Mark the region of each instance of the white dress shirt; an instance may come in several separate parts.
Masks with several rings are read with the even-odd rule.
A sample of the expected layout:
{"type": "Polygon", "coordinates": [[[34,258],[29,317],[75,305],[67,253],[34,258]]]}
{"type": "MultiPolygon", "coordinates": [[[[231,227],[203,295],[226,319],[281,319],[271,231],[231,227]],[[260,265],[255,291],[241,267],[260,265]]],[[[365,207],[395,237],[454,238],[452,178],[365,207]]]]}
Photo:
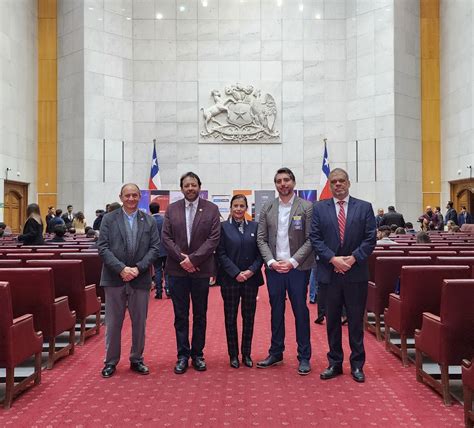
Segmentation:
{"type": "MultiPolygon", "coordinates": [[[[342,200],[345,201],[344,207],[345,217],[347,220],[348,207],[348,203],[350,196],[348,195],[343,199],[342,200]]],[[[335,204],[336,214],[336,218],[338,218],[340,208],[341,208],[338,202],[340,201],[339,199],[333,198],[334,204],[335,204]]]]}
{"type": "MultiPolygon", "coordinates": [[[[286,204],[279,197],[278,220],[278,224],[276,244],[276,260],[289,260],[292,264],[295,269],[299,264],[295,259],[291,257],[291,253],[290,248],[288,230],[289,232],[290,216],[291,208],[295,198],[295,193],[292,197],[286,204]]],[[[277,261],[274,259],[270,259],[267,264],[268,266],[277,261]]]]}

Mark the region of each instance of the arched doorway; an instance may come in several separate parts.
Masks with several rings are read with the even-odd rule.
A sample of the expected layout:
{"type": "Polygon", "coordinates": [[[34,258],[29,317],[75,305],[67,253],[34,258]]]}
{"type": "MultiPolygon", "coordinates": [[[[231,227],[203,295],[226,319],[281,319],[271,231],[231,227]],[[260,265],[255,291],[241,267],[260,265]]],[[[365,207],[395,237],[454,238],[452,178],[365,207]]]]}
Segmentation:
{"type": "Polygon", "coordinates": [[[4,221],[11,229],[13,233],[20,233],[23,225],[25,221],[28,196],[28,184],[6,181],[4,183],[4,221]]]}
{"type": "Polygon", "coordinates": [[[474,179],[466,179],[464,180],[450,182],[451,190],[451,197],[454,204],[454,208],[459,212],[462,206],[466,206],[468,212],[473,212],[474,208],[474,179]]]}

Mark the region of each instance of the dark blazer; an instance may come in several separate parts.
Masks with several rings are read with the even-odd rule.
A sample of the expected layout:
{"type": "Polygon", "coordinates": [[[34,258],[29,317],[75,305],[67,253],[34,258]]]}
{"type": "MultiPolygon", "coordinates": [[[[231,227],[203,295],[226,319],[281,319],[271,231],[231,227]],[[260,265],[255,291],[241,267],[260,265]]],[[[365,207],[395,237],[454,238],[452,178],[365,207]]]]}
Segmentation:
{"type": "Polygon", "coordinates": [[[382,219],[380,222],[380,226],[390,226],[394,224],[398,226],[399,227],[405,227],[405,223],[403,215],[395,211],[389,211],[383,215],[382,219]]]}
{"type": "Polygon", "coordinates": [[[466,218],[464,218],[464,216],[461,211],[458,216],[458,225],[460,226],[464,224],[472,224],[472,217],[470,213],[468,211],[466,214],[466,218]]]}
{"type": "Polygon", "coordinates": [[[457,225],[458,223],[458,218],[457,211],[453,208],[449,208],[446,213],[445,217],[445,221],[446,223],[451,220],[452,221],[457,225]]]}
{"type": "Polygon", "coordinates": [[[365,201],[350,197],[348,203],[347,217],[343,245],[341,245],[335,205],[332,198],[314,203],[313,216],[310,237],[315,253],[319,257],[317,261],[316,280],[323,283],[330,283],[334,267],[328,261],[334,256],[343,256],[354,255],[356,262],[349,271],[345,273],[344,277],[347,282],[359,282],[368,281],[368,258],[375,248],[376,236],[375,219],[371,204],[365,201]]]}
{"type": "Polygon", "coordinates": [[[166,250],[161,239],[162,234],[162,230],[164,219],[162,215],[158,214],[153,214],[152,216],[156,222],[158,230],[160,237],[160,244],[159,257],[166,257],[167,255],[166,250]]]}
{"type": "Polygon", "coordinates": [[[199,201],[192,228],[190,247],[188,247],[187,241],[185,211],[185,200],[182,199],[169,205],[166,211],[162,231],[162,239],[164,247],[167,252],[167,257],[165,270],[168,275],[184,277],[190,274],[181,267],[180,263],[184,258],[181,253],[187,254],[194,266],[200,269],[191,275],[197,278],[204,278],[216,275],[216,268],[215,251],[219,242],[220,234],[220,218],[218,209],[216,205],[199,197],[199,201]]]}
{"type": "Polygon", "coordinates": [[[248,269],[255,274],[243,284],[260,287],[264,282],[261,270],[263,260],[257,246],[257,231],[258,223],[249,220],[244,226],[244,233],[242,234],[235,225],[229,221],[221,222],[221,233],[219,245],[217,249],[218,267],[217,283],[222,286],[230,285],[235,283],[235,278],[240,272],[248,269]]]}
{"type": "Polygon", "coordinates": [[[33,218],[29,217],[25,223],[22,234],[18,236],[18,241],[22,242],[26,245],[44,245],[43,232],[43,225],[39,223],[33,218]]]}
{"type": "MultiPolygon", "coordinates": [[[[69,214],[66,212],[61,215],[61,219],[63,220],[65,224],[68,228],[72,226],[72,224],[73,218],[71,221],[68,217],[69,214]]],[[[73,217],[74,219],[74,214],[73,217]]]]}
{"type": "MultiPolygon", "coordinates": [[[[129,256],[127,250],[127,240],[124,220],[123,217],[123,209],[117,209],[105,215],[102,221],[99,238],[97,245],[99,253],[103,260],[103,265],[100,286],[122,286],[124,283],[120,277],[120,273],[126,265],[125,262],[129,256]]],[[[133,264],[127,264],[131,267],[137,267],[139,271],[139,276],[129,283],[133,288],[142,289],[149,289],[152,281],[150,267],[158,256],[160,240],[156,223],[151,216],[138,210],[137,215],[137,223],[138,227],[137,236],[137,242],[133,258],[133,264]]]]}

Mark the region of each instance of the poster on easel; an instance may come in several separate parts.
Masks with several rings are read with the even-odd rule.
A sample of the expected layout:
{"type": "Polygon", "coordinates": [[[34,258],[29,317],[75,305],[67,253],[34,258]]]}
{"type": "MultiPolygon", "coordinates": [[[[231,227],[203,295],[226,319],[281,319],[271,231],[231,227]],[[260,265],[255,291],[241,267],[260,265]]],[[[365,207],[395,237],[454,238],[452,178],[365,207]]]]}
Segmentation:
{"type": "Polygon", "coordinates": [[[261,210],[264,204],[269,200],[271,200],[275,198],[275,191],[273,190],[256,190],[255,193],[255,221],[259,222],[259,218],[261,210]]]}
{"type": "Polygon", "coordinates": [[[229,195],[212,195],[211,197],[211,201],[218,207],[220,214],[222,218],[220,218],[224,220],[228,219],[230,212],[230,204],[231,196],[229,195]]]}

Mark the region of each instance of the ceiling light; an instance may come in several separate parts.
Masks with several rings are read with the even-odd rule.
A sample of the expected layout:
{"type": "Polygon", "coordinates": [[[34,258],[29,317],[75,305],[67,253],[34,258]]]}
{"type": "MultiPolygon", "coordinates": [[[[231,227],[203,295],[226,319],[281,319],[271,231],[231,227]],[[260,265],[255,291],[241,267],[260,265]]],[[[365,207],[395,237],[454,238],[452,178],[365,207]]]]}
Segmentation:
{"type": "Polygon", "coordinates": [[[179,8],[180,13],[181,12],[184,12],[186,9],[187,8],[183,5],[182,4],[179,8]]]}
{"type": "Polygon", "coordinates": [[[156,19],[158,20],[163,19],[163,14],[159,13],[156,14],[156,19]]]}
{"type": "Polygon", "coordinates": [[[304,5],[303,4],[299,4],[299,11],[302,12],[304,8],[304,5]]]}

